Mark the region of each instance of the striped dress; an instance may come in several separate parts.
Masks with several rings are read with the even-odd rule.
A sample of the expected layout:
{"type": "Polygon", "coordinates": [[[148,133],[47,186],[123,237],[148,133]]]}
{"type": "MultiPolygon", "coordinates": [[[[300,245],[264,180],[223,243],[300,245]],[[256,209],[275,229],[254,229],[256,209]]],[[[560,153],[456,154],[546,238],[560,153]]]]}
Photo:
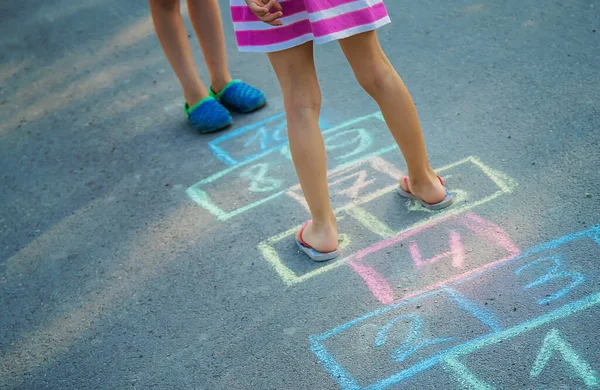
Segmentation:
{"type": "Polygon", "coordinates": [[[284,26],[271,26],[259,20],[251,11],[244,0],[230,0],[230,6],[238,46],[240,51],[251,52],[271,52],[283,50],[299,45],[311,40],[319,44],[348,37],[363,32],[373,30],[390,22],[386,8],[382,0],[280,0],[283,16],[281,20],[284,26]]]}

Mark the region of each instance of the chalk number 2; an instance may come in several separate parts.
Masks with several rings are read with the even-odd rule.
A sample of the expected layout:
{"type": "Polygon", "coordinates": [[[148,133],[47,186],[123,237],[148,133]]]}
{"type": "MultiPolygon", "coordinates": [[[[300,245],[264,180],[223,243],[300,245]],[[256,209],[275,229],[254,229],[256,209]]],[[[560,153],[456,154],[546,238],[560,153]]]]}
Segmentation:
{"type": "Polygon", "coordinates": [[[388,333],[397,321],[402,320],[408,321],[410,325],[407,336],[403,342],[393,351],[392,356],[395,361],[402,362],[422,348],[433,345],[448,342],[455,338],[440,338],[428,339],[423,336],[422,331],[422,320],[420,316],[413,314],[403,314],[394,318],[385,325],[379,330],[375,339],[375,346],[378,348],[384,345],[387,341],[388,333]]]}

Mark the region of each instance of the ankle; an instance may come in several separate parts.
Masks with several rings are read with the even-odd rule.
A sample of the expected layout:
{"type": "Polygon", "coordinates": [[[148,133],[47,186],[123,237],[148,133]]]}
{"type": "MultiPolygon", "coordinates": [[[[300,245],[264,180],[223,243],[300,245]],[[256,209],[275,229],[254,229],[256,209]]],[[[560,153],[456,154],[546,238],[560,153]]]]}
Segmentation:
{"type": "Polygon", "coordinates": [[[202,100],[209,96],[207,91],[205,91],[199,90],[201,91],[188,92],[190,93],[184,92],[184,97],[189,107],[192,107],[202,100]]]}
{"type": "Polygon", "coordinates": [[[408,174],[410,185],[427,185],[438,182],[437,175],[435,171],[431,167],[427,167],[426,169],[419,171],[410,171],[409,176],[408,174]]]}
{"type": "Polygon", "coordinates": [[[211,80],[211,88],[213,93],[217,94],[223,90],[232,80],[231,76],[227,75],[218,78],[212,79],[211,80]]]}
{"type": "Polygon", "coordinates": [[[318,218],[313,217],[312,222],[313,225],[316,230],[332,231],[337,231],[337,222],[335,216],[332,211],[332,213],[331,214],[321,218],[316,217],[318,218]]]}

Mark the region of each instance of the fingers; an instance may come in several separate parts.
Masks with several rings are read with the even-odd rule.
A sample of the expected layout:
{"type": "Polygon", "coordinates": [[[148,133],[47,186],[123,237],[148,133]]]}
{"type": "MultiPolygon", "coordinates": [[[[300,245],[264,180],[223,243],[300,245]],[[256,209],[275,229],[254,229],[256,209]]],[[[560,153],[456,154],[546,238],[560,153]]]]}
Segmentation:
{"type": "Polygon", "coordinates": [[[273,26],[281,26],[283,23],[278,19],[283,16],[282,9],[281,5],[275,0],[262,0],[263,6],[258,5],[258,4],[253,2],[248,4],[252,12],[262,21],[273,26]],[[272,14],[270,10],[272,8],[276,11],[272,14]]]}
{"type": "Polygon", "coordinates": [[[282,26],[283,24],[281,20],[275,20],[271,22],[265,22],[268,24],[274,26],[282,26]]]}
{"type": "Polygon", "coordinates": [[[282,21],[278,19],[283,15],[282,12],[278,11],[274,13],[271,13],[267,11],[266,15],[262,16],[259,15],[259,17],[262,21],[271,25],[277,26],[282,25],[282,21]]]}
{"type": "Polygon", "coordinates": [[[267,3],[267,8],[272,8],[277,12],[282,11],[282,7],[280,3],[276,0],[272,0],[267,3]]]}

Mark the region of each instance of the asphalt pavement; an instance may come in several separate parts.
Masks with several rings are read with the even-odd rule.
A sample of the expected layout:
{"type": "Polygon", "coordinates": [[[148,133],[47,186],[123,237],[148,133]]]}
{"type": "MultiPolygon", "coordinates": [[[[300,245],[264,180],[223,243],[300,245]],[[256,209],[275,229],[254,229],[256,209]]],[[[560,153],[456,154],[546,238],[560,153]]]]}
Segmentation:
{"type": "MultiPolygon", "coordinates": [[[[315,47],[323,97],[322,128],[328,152],[332,198],[343,235],[341,258],[317,265],[297,251],[292,234],[308,217],[287,150],[283,104],[277,81],[265,55],[237,52],[226,0],[221,2],[232,75],[264,89],[270,103],[258,113],[234,116],[235,126],[223,132],[201,136],[186,125],[180,88],[154,34],[146,1],[4,0],[0,14],[0,389],[565,389],[600,388],[600,128],[600,3],[594,0],[386,1],[393,23],[378,30],[382,46],[412,92],[422,122],[430,158],[458,200],[452,209],[431,213],[397,196],[393,186],[406,168],[374,102],[360,89],[336,42],[315,47]]],[[[209,77],[187,17],[186,21],[202,79],[209,77]]]]}

